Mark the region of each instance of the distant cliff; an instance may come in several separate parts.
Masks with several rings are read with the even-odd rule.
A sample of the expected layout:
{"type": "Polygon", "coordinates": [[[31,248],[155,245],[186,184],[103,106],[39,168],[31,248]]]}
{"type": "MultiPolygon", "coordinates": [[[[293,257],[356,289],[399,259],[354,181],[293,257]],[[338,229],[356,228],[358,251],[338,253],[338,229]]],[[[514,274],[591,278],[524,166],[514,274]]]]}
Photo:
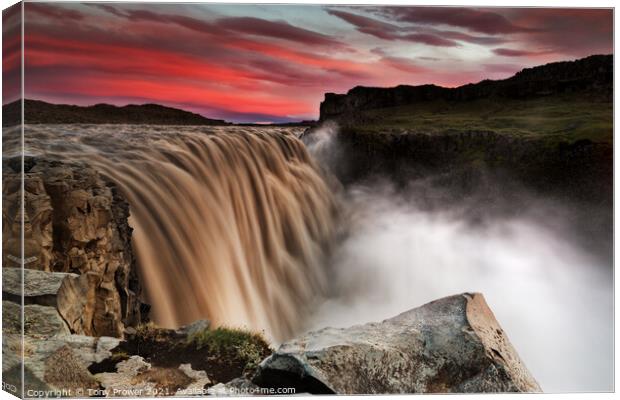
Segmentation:
{"type": "Polygon", "coordinates": [[[470,84],[455,88],[446,88],[433,85],[410,86],[402,85],[391,88],[378,88],[358,86],[350,90],[345,94],[326,93],[325,98],[320,107],[320,120],[337,119],[346,121],[356,113],[367,110],[401,106],[437,100],[463,102],[488,98],[527,99],[562,94],[585,93],[600,100],[611,100],[613,93],[613,55],[595,55],[575,61],[558,62],[525,69],[508,79],[495,81],[485,80],[475,84],[470,84]]]}
{"type": "MultiPolygon", "coordinates": [[[[155,104],[129,105],[119,107],[107,104],[98,104],[86,107],[60,104],[52,104],[41,101],[25,99],[24,104],[25,122],[29,124],[65,124],[76,123],[99,124],[134,124],[157,125],[231,125],[224,120],[210,119],[194,113],[178,109],[155,104]]],[[[18,125],[21,117],[20,100],[3,106],[3,126],[18,125]]]]}
{"type": "MultiPolygon", "coordinates": [[[[574,209],[574,224],[598,253],[612,254],[613,200],[613,56],[598,55],[571,62],[559,62],[523,70],[509,79],[498,81],[489,80],[452,89],[432,85],[385,88],[357,87],[342,95],[327,93],[320,109],[321,124],[305,131],[301,138],[310,146],[320,148],[316,143],[322,141],[330,145],[319,156],[322,165],[333,173],[343,185],[348,186],[379,178],[386,178],[401,188],[416,190],[420,187],[432,192],[427,207],[445,203],[458,206],[464,198],[472,198],[485,209],[517,214],[529,203],[519,196],[528,193],[574,209]]],[[[470,210],[475,217],[477,210],[470,210]]]]}

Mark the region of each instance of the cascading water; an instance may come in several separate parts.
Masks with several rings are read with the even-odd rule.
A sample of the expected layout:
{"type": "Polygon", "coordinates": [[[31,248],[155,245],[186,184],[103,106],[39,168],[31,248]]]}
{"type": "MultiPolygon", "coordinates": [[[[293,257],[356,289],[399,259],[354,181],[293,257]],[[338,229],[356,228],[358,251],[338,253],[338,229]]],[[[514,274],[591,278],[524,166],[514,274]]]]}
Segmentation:
{"type": "Polygon", "coordinates": [[[130,204],[134,232],[133,241],[155,322],[164,327],[177,327],[201,318],[208,318],[216,325],[240,326],[262,331],[275,340],[286,339],[299,330],[315,302],[326,290],[324,253],[335,232],[337,208],[333,195],[301,142],[291,130],[262,129],[105,126],[28,126],[26,151],[49,156],[87,161],[119,185],[130,204]]]}
{"type": "MultiPolygon", "coordinates": [[[[428,188],[424,180],[411,186],[411,192],[394,189],[389,182],[366,182],[347,187],[341,194],[347,209],[342,211],[317,163],[324,167],[339,165],[342,153],[330,127],[300,141],[296,129],[227,127],[218,128],[99,125],[26,126],[26,152],[69,160],[81,160],[94,166],[120,186],[131,204],[133,240],[156,323],[172,328],[199,318],[208,318],[218,325],[243,326],[264,332],[278,342],[303,330],[378,321],[434,299],[465,291],[482,291],[520,354],[545,391],[608,390],[613,384],[613,270],[610,262],[583,249],[567,228],[573,210],[543,198],[530,200],[530,212],[498,217],[485,212],[485,203],[464,199],[457,204],[429,210],[425,203],[443,198],[428,188]],[[350,231],[333,249],[329,248],[342,225],[350,231]],[[471,210],[484,217],[475,224],[467,216],[471,210]]],[[[4,148],[11,147],[11,138],[4,135],[4,148]]]]}

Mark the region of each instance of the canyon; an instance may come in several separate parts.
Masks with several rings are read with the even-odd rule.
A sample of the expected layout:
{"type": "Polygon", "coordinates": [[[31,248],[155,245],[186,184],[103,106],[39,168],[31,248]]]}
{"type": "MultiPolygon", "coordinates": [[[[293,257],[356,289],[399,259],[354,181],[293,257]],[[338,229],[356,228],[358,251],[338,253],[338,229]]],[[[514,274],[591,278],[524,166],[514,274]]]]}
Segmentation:
{"type": "MultiPolygon", "coordinates": [[[[22,160],[20,126],[3,128],[3,254],[4,376],[18,385],[23,362],[27,389],[42,391],[89,389],[96,393],[184,394],[254,391],[291,387],[299,393],[380,393],[521,391],[537,392],[579,373],[579,365],[590,365],[596,373],[607,369],[608,334],[612,237],[613,153],[611,127],[612,56],[598,56],[528,69],[505,81],[487,81],[454,89],[436,87],[356,88],[344,95],[327,94],[316,127],[258,127],[189,125],[174,119],[146,124],[140,119],[107,121],[27,113],[22,160]],[[579,342],[599,340],[601,352],[577,353],[542,380],[537,375],[550,369],[537,348],[563,358],[579,342]],[[522,330],[544,322],[546,331],[558,335],[573,327],[563,343],[525,342],[522,330]],[[565,299],[564,309],[582,310],[592,321],[579,325],[553,301],[568,292],[580,294],[565,299]],[[530,302],[508,287],[510,282],[532,289],[530,302]],[[558,321],[545,321],[544,315],[558,311],[558,321]],[[63,359],[65,376],[56,373],[63,359]],[[531,119],[536,109],[545,111],[531,119]]],[[[586,384],[605,386],[604,376],[592,378],[586,384]]],[[[92,113],[75,108],[75,116],[92,113]]]]}

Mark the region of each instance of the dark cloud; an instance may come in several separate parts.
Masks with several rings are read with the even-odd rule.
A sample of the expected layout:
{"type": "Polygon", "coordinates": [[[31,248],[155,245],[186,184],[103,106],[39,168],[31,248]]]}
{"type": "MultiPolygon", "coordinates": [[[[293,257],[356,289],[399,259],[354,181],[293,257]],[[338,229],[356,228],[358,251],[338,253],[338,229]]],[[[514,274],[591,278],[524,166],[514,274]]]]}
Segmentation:
{"type": "Polygon", "coordinates": [[[426,44],[431,46],[448,47],[458,46],[457,42],[431,33],[416,31],[412,32],[395,25],[387,23],[371,18],[343,11],[328,8],[327,12],[355,26],[359,32],[374,36],[384,40],[400,40],[426,44]]]}
{"type": "MultiPolygon", "coordinates": [[[[613,9],[557,8],[485,8],[433,7],[364,7],[355,9],[390,21],[391,25],[397,25],[404,29],[419,29],[423,25],[427,32],[445,39],[490,46],[512,42],[522,49],[527,49],[531,54],[521,53],[525,56],[531,55],[554,54],[561,57],[571,56],[580,57],[598,53],[611,53],[613,49],[613,9]],[[445,25],[461,30],[447,30],[445,25]]],[[[498,55],[515,56],[524,50],[516,50],[497,53],[498,55]]]]}
{"type": "Polygon", "coordinates": [[[2,54],[3,58],[2,65],[3,84],[2,89],[3,103],[8,103],[17,100],[21,95],[21,54],[22,56],[21,47],[22,42],[21,29],[21,22],[22,18],[21,9],[21,3],[18,3],[2,11],[2,18],[3,22],[2,29],[2,54]]]}
{"type": "Polygon", "coordinates": [[[381,61],[387,65],[391,67],[410,74],[419,74],[424,73],[428,71],[428,69],[417,64],[412,60],[406,58],[400,57],[396,57],[384,56],[381,61]]]}
{"type": "Polygon", "coordinates": [[[446,39],[436,35],[425,33],[412,33],[403,35],[402,38],[413,42],[422,43],[433,46],[444,47],[453,47],[458,46],[458,43],[452,40],[446,39]]]}
{"type": "Polygon", "coordinates": [[[451,30],[441,30],[426,26],[423,29],[418,26],[404,25],[405,26],[389,23],[365,16],[335,9],[327,9],[327,12],[355,26],[358,31],[367,34],[386,40],[402,40],[426,44],[431,46],[448,47],[454,47],[459,46],[459,42],[464,42],[482,45],[495,45],[503,43],[508,40],[503,37],[474,35],[462,32],[451,30]]]}
{"type": "Polygon", "coordinates": [[[341,43],[329,36],[305,29],[294,26],[284,21],[273,21],[252,17],[231,17],[227,18],[221,18],[217,20],[217,25],[223,29],[258,36],[271,37],[295,42],[305,44],[327,46],[341,45],[341,43]]]}
{"type": "Polygon", "coordinates": [[[381,10],[384,15],[390,16],[401,22],[435,25],[444,25],[468,29],[470,31],[494,35],[521,32],[532,32],[538,30],[513,24],[509,19],[497,12],[481,9],[446,7],[386,7],[381,10]]]}
{"type": "Polygon", "coordinates": [[[386,23],[375,19],[343,11],[332,9],[326,9],[328,13],[341,19],[356,27],[359,32],[363,33],[387,40],[393,40],[398,39],[398,32],[399,28],[395,25],[386,23]]]}
{"type": "Polygon", "coordinates": [[[555,8],[538,8],[536,9],[513,9],[510,16],[512,20],[521,25],[545,28],[536,33],[520,36],[521,48],[543,49],[575,57],[581,57],[592,54],[604,53],[608,54],[613,52],[613,9],[577,9],[555,8]]]}
{"type": "Polygon", "coordinates": [[[85,3],[86,6],[97,8],[117,16],[120,17],[126,17],[126,15],[120,11],[120,10],[113,6],[108,4],[89,3],[85,3]]]}
{"type": "Polygon", "coordinates": [[[541,51],[534,51],[522,50],[506,48],[496,48],[498,49],[493,49],[493,53],[501,56],[512,57],[525,57],[541,55],[550,53],[549,52],[541,51]]]}
{"type": "Polygon", "coordinates": [[[158,13],[147,10],[132,9],[122,10],[117,7],[107,5],[100,8],[113,14],[134,21],[143,21],[163,23],[172,23],[197,32],[213,35],[244,34],[285,40],[307,45],[330,46],[342,46],[340,42],[328,36],[309,30],[294,26],[285,21],[273,21],[252,17],[235,17],[221,18],[210,21],[179,15],[158,13]]]}
{"type": "Polygon", "coordinates": [[[25,5],[25,11],[26,15],[31,12],[37,13],[46,17],[61,20],[80,20],[84,19],[84,15],[75,10],[69,9],[59,6],[55,4],[51,5],[43,3],[38,3],[26,2],[25,5]]]}
{"type": "Polygon", "coordinates": [[[509,40],[505,37],[499,36],[478,36],[472,35],[465,33],[456,31],[444,30],[438,30],[427,28],[428,31],[433,32],[437,35],[446,38],[454,40],[459,41],[481,45],[495,45],[499,44],[504,43],[509,40]]]}

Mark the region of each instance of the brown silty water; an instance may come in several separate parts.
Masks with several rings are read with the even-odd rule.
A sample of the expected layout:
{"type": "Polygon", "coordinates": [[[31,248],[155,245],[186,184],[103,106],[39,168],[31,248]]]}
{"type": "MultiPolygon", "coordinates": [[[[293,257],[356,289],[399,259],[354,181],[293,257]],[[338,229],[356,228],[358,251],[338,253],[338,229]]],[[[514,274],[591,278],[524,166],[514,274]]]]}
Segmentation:
{"type": "MultiPolygon", "coordinates": [[[[130,203],[131,224],[134,228],[133,245],[138,257],[141,276],[152,308],[152,317],[158,325],[173,328],[206,317],[216,325],[240,327],[261,331],[276,341],[285,339],[302,329],[304,319],[327,290],[327,280],[324,268],[328,245],[335,235],[337,215],[337,203],[321,172],[297,137],[301,130],[292,128],[190,127],[110,125],[30,125],[25,127],[25,150],[28,154],[88,163],[117,184],[130,203]]],[[[5,135],[5,143],[18,139],[16,133],[5,135]]]]}

